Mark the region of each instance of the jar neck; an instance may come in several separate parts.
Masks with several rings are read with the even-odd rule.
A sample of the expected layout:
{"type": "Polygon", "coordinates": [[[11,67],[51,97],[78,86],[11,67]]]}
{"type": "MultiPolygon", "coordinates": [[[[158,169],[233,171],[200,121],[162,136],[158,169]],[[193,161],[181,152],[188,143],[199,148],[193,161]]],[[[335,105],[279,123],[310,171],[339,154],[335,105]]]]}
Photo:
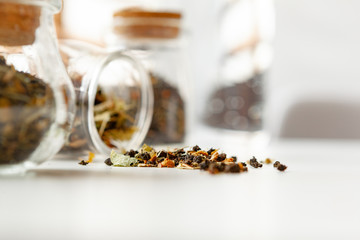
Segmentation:
{"type": "Polygon", "coordinates": [[[122,35],[113,34],[108,36],[106,40],[108,48],[111,50],[129,50],[152,51],[157,51],[177,49],[182,47],[185,43],[185,39],[181,35],[177,38],[173,39],[167,39],[145,38],[137,38],[133,39],[125,38],[122,35]]]}
{"type": "Polygon", "coordinates": [[[82,115],[85,116],[88,122],[88,132],[94,149],[103,154],[109,154],[111,149],[100,136],[100,131],[95,126],[95,114],[94,116],[95,99],[100,88],[103,93],[109,93],[108,98],[115,102],[120,101],[124,104],[130,106],[131,102],[126,101],[126,95],[138,88],[140,98],[138,104],[137,116],[134,116],[134,126],[137,130],[132,135],[130,139],[124,140],[110,137],[112,146],[118,149],[123,149],[130,148],[134,149],[138,148],[143,141],[150,126],[153,107],[153,94],[147,72],[140,63],[128,52],[116,51],[110,53],[102,59],[97,68],[95,68],[87,87],[87,97],[83,99],[89,105],[85,108],[82,108],[82,115]],[[124,75],[122,71],[128,67],[137,73],[135,75],[131,74],[132,77],[124,75]],[[127,67],[123,68],[120,66],[128,63],[127,67]],[[132,78],[138,75],[137,79],[132,78]],[[118,94],[110,94],[111,92],[116,93],[118,94]],[[126,82],[130,80],[135,82],[126,82]],[[122,92],[127,94],[119,94],[122,92]]]}

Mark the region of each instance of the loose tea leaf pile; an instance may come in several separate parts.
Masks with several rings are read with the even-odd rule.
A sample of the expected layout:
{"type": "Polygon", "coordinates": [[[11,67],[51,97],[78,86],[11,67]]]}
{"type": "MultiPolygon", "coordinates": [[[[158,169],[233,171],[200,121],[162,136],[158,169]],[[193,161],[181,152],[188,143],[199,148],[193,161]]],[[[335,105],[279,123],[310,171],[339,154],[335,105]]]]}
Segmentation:
{"type": "MultiPolygon", "coordinates": [[[[186,151],[182,148],[171,151],[157,151],[153,148],[145,144],[139,151],[131,150],[123,154],[116,153],[115,151],[112,152],[110,158],[105,160],[105,164],[110,166],[133,167],[149,167],[168,168],[191,169],[198,169],[206,171],[212,174],[225,173],[239,173],[248,171],[247,164],[243,162],[237,162],[237,158],[234,156],[229,157],[224,153],[219,153],[218,149],[203,150],[197,145],[186,151]]],[[[249,160],[249,164],[254,168],[258,168],[260,164],[254,156],[253,158],[249,160]]],[[[286,169],[286,165],[285,168],[278,168],[278,170],[282,171],[286,169]]],[[[270,162],[269,158],[266,162],[270,162]]]]}
{"type": "Polygon", "coordinates": [[[185,134],[185,109],[184,102],[182,98],[179,93],[178,89],[172,86],[164,79],[162,77],[151,74],[151,79],[153,87],[154,93],[154,111],[151,125],[145,140],[145,143],[152,145],[156,144],[173,143],[178,143],[183,142],[185,134]]]}
{"type": "Polygon", "coordinates": [[[0,164],[13,164],[20,163],[29,158],[31,154],[35,151],[50,128],[51,124],[54,120],[55,110],[55,104],[52,90],[44,81],[27,73],[16,71],[13,66],[7,65],[5,59],[0,56],[0,157],[0,164]]]}

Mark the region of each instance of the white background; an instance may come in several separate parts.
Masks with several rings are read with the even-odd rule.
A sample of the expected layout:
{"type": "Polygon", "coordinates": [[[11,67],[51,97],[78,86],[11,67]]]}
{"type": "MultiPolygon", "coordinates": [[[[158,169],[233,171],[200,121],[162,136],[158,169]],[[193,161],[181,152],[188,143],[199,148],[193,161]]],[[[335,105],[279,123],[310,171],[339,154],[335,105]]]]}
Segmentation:
{"type": "MultiPolygon", "coordinates": [[[[359,94],[360,88],[359,77],[360,35],[359,31],[360,19],[358,12],[360,8],[360,0],[274,0],[276,16],[276,35],[274,43],[274,59],[267,83],[266,122],[271,133],[276,136],[280,134],[282,121],[287,115],[291,106],[290,102],[301,102],[315,96],[315,101],[326,102],[319,108],[329,107],[329,115],[325,113],[316,119],[312,119],[304,128],[303,135],[309,135],[320,126],[324,128],[319,136],[328,130],[333,132],[331,136],[343,137],[342,131],[335,131],[333,125],[322,126],[323,119],[332,118],[337,115],[337,111],[331,109],[331,102],[345,102],[344,110],[341,114],[346,118],[354,117],[354,109],[360,104],[359,94]],[[347,110],[347,103],[351,103],[352,107],[347,110]]],[[[205,102],[216,79],[217,67],[215,38],[217,23],[216,13],[219,0],[211,0],[156,1],[152,0],[132,1],[121,1],[107,0],[103,1],[67,0],[64,15],[66,20],[64,24],[68,33],[72,36],[101,43],[110,28],[111,14],[119,5],[143,3],[148,6],[157,8],[182,9],[185,17],[184,25],[189,42],[190,81],[196,96],[196,103],[193,110],[195,123],[198,123],[205,106],[205,102]]],[[[349,131],[358,127],[356,123],[348,123],[340,128],[345,128],[349,131]]],[[[305,118],[312,115],[316,109],[303,112],[305,118]]],[[[294,127],[302,123],[294,122],[294,127]]]]}

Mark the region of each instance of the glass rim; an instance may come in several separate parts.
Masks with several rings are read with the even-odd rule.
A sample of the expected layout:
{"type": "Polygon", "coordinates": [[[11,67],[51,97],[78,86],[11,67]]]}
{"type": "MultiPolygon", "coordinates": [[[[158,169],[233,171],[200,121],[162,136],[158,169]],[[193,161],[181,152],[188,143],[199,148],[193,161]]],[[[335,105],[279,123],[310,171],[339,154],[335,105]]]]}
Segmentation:
{"type": "MultiPolygon", "coordinates": [[[[127,148],[132,149],[138,148],[142,142],[143,142],[150,127],[153,111],[153,91],[149,77],[146,71],[141,64],[130,52],[118,50],[120,51],[113,51],[103,58],[98,68],[94,71],[93,78],[89,79],[89,84],[87,92],[87,98],[82,100],[87,100],[89,108],[87,112],[82,113],[89,122],[88,128],[92,142],[92,143],[98,151],[99,149],[102,154],[109,154],[112,148],[106,145],[101,138],[96,128],[93,111],[96,92],[100,77],[103,71],[108,65],[110,63],[114,61],[119,60],[131,63],[140,74],[140,80],[139,78],[141,96],[140,107],[138,110],[139,117],[138,124],[139,129],[129,141],[127,148]]],[[[115,148],[122,150],[123,146],[115,146],[115,148]]]]}

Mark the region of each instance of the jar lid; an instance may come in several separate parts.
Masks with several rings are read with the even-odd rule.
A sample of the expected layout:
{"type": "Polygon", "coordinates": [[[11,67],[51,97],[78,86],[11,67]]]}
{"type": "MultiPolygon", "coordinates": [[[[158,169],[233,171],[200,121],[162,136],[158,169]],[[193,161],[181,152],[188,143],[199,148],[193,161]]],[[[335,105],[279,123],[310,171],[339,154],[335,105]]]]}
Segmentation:
{"type": "Polygon", "coordinates": [[[0,2],[0,45],[12,46],[31,45],[35,40],[35,32],[40,24],[40,8],[37,6],[6,2],[0,2]]]}
{"type": "Polygon", "coordinates": [[[114,13],[114,32],[126,38],[152,38],[169,39],[178,38],[180,31],[180,26],[182,14],[178,12],[158,11],[145,10],[140,8],[127,8],[114,13]]]}
{"type": "Polygon", "coordinates": [[[40,21],[41,7],[48,6],[53,12],[59,11],[61,7],[61,0],[55,0],[13,0],[12,1],[6,0],[0,0],[0,45],[11,46],[15,46],[28,45],[32,44],[35,40],[35,30],[40,26],[40,21]]]}

